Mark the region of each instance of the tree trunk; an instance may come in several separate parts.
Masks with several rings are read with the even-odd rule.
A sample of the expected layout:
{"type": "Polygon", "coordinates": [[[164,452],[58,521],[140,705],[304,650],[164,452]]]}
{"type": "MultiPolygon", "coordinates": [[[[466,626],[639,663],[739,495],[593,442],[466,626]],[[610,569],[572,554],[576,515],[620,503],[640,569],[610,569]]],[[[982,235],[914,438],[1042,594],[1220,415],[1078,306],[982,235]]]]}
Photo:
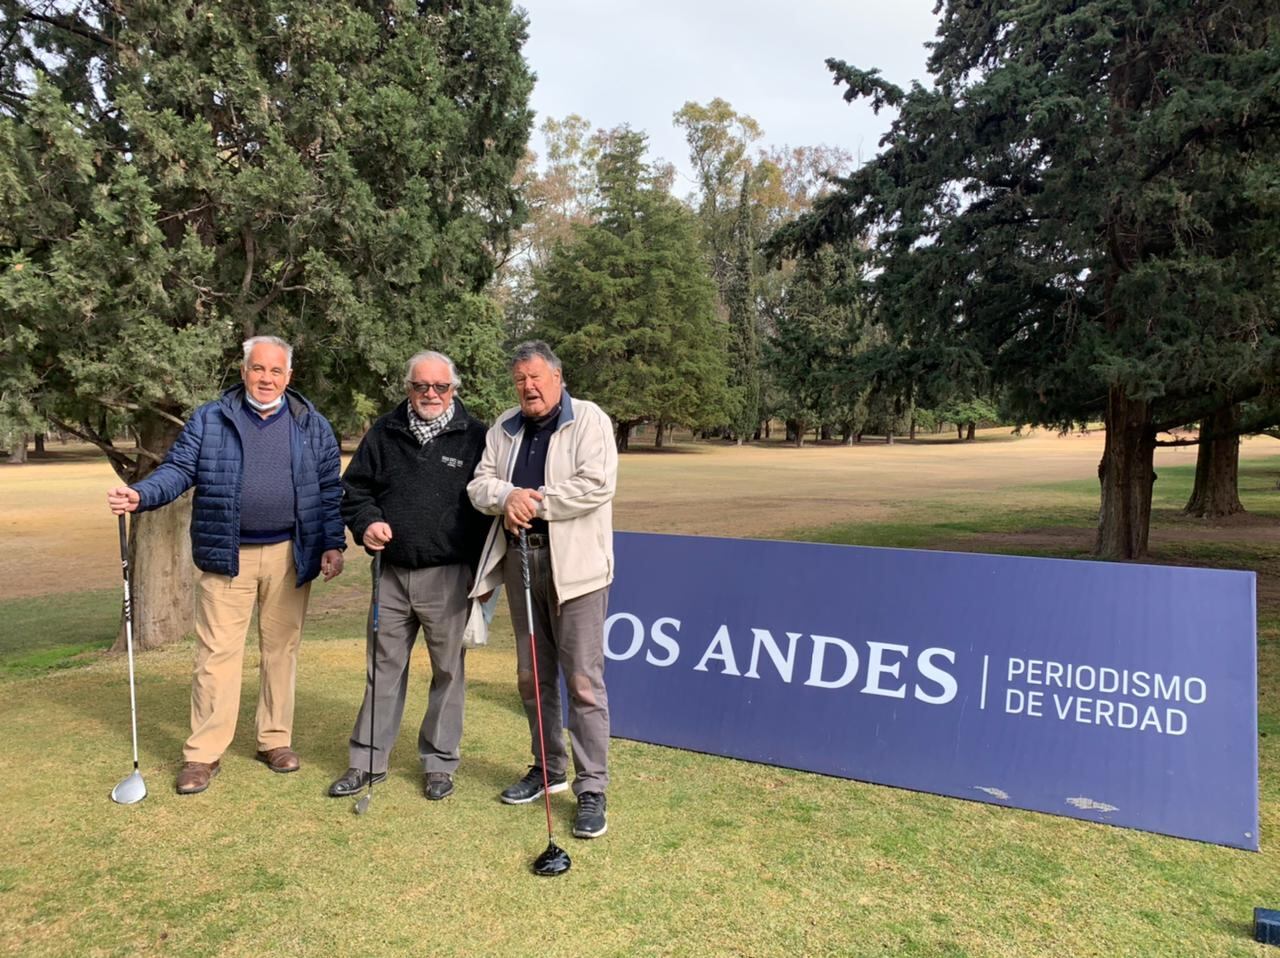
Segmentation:
{"type": "Polygon", "coordinates": [[[629,423],[618,422],[616,429],[616,443],[618,452],[624,452],[628,450],[630,434],[633,425],[629,423]]]}
{"type": "Polygon", "coordinates": [[[1204,419],[1201,429],[1201,439],[1198,449],[1194,489],[1183,511],[1198,518],[1220,518],[1245,511],[1238,494],[1239,436],[1234,434],[1235,424],[1234,408],[1228,405],[1204,419]]]}
{"type": "Polygon", "coordinates": [[[1147,555],[1153,486],[1156,478],[1154,467],[1155,434],[1149,405],[1143,401],[1129,399],[1120,386],[1111,386],[1104,423],[1106,432],[1104,450],[1098,469],[1101,491],[1101,502],[1095,552],[1099,557],[1109,559],[1137,559],[1147,555]]]}
{"type": "Polygon", "coordinates": [[[27,437],[25,433],[16,433],[14,439],[14,444],[7,462],[13,464],[23,464],[27,462],[27,437]]]}
{"type": "Polygon", "coordinates": [[[43,456],[46,451],[45,445],[46,437],[43,432],[36,432],[33,437],[34,445],[33,454],[37,456],[43,456]]]}
{"type": "MultiPolygon", "coordinates": [[[[156,510],[131,516],[129,540],[131,597],[133,605],[135,650],[153,649],[178,641],[193,631],[195,619],[195,584],[197,572],[191,559],[190,522],[193,493],[189,491],[169,505],[156,510]]],[[[123,619],[112,651],[125,651],[125,640],[123,619]]]]}
{"type": "Polygon", "coordinates": [[[917,421],[914,415],[911,418],[909,428],[909,441],[915,441],[917,432],[917,421]]]}
{"type": "Polygon", "coordinates": [[[891,430],[886,433],[886,444],[891,445],[894,443],[894,436],[892,430],[891,430]]]}
{"type": "Polygon", "coordinates": [[[964,440],[963,424],[957,422],[956,424],[957,434],[957,438],[959,442],[964,440]]]}
{"type": "MultiPolygon", "coordinates": [[[[794,447],[799,448],[803,446],[806,429],[805,423],[801,420],[788,421],[794,423],[794,429],[792,439],[794,447]]],[[[789,425],[788,429],[792,429],[792,425],[789,425]]]]}
{"type": "MultiPolygon", "coordinates": [[[[129,551],[135,649],[151,649],[177,641],[193,631],[195,616],[194,584],[197,572],[191,559],[190,523],[193,493],[189,491],[165,507],[130,517],[129,551]]],[[[161,416],[140,417],[138,428],[139,445],[159,456],[166,454],[180,432],[180,425],[161,416]]],[[[154,471],[156,461],[140,456],[131,470],[115,464],[117,474],[127,483],[134,483],[154,471]]],[[[125,647],[123,608],[121,622],[113,650],[122,652],[125,647]]]]}
{"type": "Polygon", "coordinates": [[[660,449],[664,447],[665,443],[665,436],[666,430],[664,420],[659,420],[656,424],[655,432],[654,447],[660,449]]]}
{"type": "Polygon", "coordinates": [[[830,424],[821,425],[818,438],[824,441],[828,441],[832,439],[832,430],[830,424]]]}
{"type": "Polygon", "coordinates": [[[970,421],[967,425],[966,441],[971,441],[975,439],[976,428],[976,424],[974,421],[970,421]]]}

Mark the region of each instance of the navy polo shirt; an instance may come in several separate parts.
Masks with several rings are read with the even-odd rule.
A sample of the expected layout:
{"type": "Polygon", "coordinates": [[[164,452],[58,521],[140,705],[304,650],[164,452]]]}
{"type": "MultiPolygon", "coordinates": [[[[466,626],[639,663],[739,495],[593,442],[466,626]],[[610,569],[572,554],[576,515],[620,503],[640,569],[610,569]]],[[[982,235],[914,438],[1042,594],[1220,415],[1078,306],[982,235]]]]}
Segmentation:
{"type": "MultiPolygon", "coordinates": [[[[516,487],[539,489],[545,485],[545,466],[550,439],[558,425],[561,409],[558,404],[547,416],[536,420],[530,419],[521,414],[523,422],[523,435],[512,474],[511,480],[516,487]]],[[[528,532],[532,534],[546,534],[548,529],[546,520],[535,517],[528,532]]]]}

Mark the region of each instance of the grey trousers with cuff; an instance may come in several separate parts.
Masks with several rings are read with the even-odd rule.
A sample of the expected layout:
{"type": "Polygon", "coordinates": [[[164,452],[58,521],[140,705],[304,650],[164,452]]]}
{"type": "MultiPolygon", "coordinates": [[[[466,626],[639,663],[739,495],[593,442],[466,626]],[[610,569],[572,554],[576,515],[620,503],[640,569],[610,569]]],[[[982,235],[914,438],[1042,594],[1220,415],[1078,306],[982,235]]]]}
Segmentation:
{"type": "MultiPolygon", "coordinates": [[[[565,775],[569,758],[565,746],[558,675],[563,674],[569,697],[568,729],[575,771],[573,789],[575,796],[587,792],[605,792],[608,784],[609,713],[604,677],[604,651],[603,634],[609,591],[607,587],[558,604],[553,583],[549,548],[530,549],[531,595],[546,752],[545,767],[550,776],[565,775]]],[[[518,685],[531,731],[531,749],[536,766],[544,764],[539,747],[536,705],[523,579],[518,546],[510,545],[504,559],[505,586],[514,629],[517,653],[518,685]]]]}
{"type": "Polygon", "coordinates": [[[372,618],[368,624],[367,669],[365,695],[353,728],[349,748],[349,763],[352,768],[368,769],[372,742],[374,773],[387,771],[389,754],[398,736],[408,688],[410,655],[420,627],[424,635],[432,671],[427,709],[418,734],[418,751],[425,772],[453,772],[459,763],[464,710],[465,678],[462,638],[469,608],[467,593],[472,571],[462,564],[409,570],[384,563],[380,585],[375,727],[370,729],[373,667],[372,618]]]}

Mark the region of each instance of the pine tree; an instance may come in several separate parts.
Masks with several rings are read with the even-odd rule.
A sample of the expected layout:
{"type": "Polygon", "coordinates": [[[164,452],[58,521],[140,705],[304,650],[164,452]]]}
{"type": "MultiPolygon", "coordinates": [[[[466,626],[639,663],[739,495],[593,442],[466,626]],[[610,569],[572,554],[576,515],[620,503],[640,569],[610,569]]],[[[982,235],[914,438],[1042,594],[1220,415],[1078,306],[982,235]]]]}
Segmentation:
{"type": "Polygon", "coordinates": [[[666,191],[664,180],[645,161],[646,138],[639,132],[622,131],[604,147],[596,174],[603,202],[592,225],[575,227],[572,240],[554,248],[548,267],[537,275],[536,331],[555,347],[565,364],[568,388],[599,403],[615,418],[619,450],[627,448],[632,427],[652,421],[660,433],[669,423],[701,428],[722,423],[727,413],[726,327],[715,311],[715,289],[700,252],[694,216],[666,191]]]}
{"type": "MultiPolygon", "coordinates": [[[[163,457],[190,411],[235,377],[241,339],[260,332],[281,334],[295,344],[296,382],[339,426],[355,427],[399,393],[403,360],[427,346],[449,351],[461,366],[466,393],[481,416],[501,407],[501,316],[481,293],[523,209],[510,183],[527,141],[532,77],[521,56],[526,20],[505,0],[392,0],[228,0],[182,4],[88,0],[67,8],[2,1],[0,9],[0,235],[0,343],[22,349],[0,363],[0,392],[103,449],[122,478],[137,481],[163,457]],[[135,443],[115,442],[123,430],[135,443]]],[[[181,503],[139,517],[134,527],[140,640],[147,646],[176,638],[190,629],[190,595],[174,569],[189,569],[181,503]]]]}
{"type": "Polygon", "coordinates": [[[730,414],[729,425],[733,437],[739,445],[753,436],[761,421],[762,377],[763,373],[759,334],[759,318],[755,298],[755,274],[756,244],[753,236],[750,197],[750,173],[745,173],[743,178],[733,239],[734,248],[724,296],[729,322],[729,345],[728,349],[730,414]]]}
{"type": "Polygon", "coordinates": [[[907,350],[903,363],[934,372],[953,362],[975,382],[989,374],[1022,421],[1064,427],[1101,415],[1106,425],[1097,552],[1104,557],[1139,558],[1147,549],[1156,444],[1160,432],[1203,418],[1223,406],[1275,394],[1280,348],[1276,303],[1280,303],[1280,205],[1275,201],[1280,172],[1280,14],[1273,0],[1039,0],[974,4],[946,1],[929,65],[935,84],[905,91],[871,72],[829,61],[847,97],[899,109],[884,152],[842,182],[840,191],[777,241],[779,249],[871,235],[877,311],[907,350]]]}

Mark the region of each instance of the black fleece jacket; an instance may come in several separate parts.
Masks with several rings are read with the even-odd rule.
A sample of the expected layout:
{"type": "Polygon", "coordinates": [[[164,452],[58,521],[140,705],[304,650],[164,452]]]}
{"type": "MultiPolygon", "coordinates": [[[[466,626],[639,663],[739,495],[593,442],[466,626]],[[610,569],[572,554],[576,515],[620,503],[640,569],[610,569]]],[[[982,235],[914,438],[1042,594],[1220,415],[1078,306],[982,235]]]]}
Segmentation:
{"type": "Polygon", "coordinates": [[[460,400],[455,399],[454,417],[442,433],[423,446],[411,432],[407,417],[407,400],[377,420],[363,438],[342,478],[344,494],[340,510],[357,543],[363,545],[363,534],[370,524],[381,520],[389,524],[393,534],[384,551],[384,561],[407,569],[464,563],[474,570],[491,520],[474,509],[465,491],[485,448],[486,427],[468,414],[460,400]]]}

